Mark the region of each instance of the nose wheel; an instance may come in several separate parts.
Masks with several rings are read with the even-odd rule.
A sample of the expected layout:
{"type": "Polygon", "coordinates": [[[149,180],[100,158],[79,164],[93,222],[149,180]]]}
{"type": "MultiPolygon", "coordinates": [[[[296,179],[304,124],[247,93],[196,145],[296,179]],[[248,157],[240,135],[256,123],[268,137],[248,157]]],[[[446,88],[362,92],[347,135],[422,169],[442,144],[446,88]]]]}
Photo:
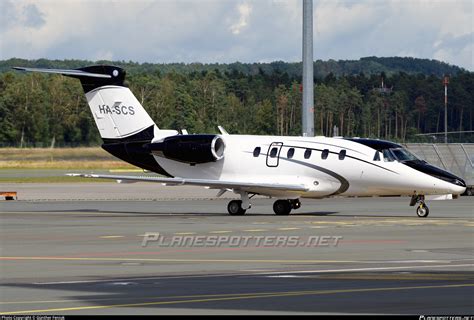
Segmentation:
{"type": "Polygon", "coordinates": [[[425,198],[424,195],[413,195],[410,202],[410,206],[413,206],[418,203],[420,204],[417,206],[416,213],[418,217],[424,218],[428,216],[429,214],[429,209],[425,202],[425,198]]]}
{"type": "Polygon", "coordinates": [[[424,202],[423,202],[419,204],[416,210],[417,216],[423,218],[427,217],[429,214],[429,209],[424,202]]]}

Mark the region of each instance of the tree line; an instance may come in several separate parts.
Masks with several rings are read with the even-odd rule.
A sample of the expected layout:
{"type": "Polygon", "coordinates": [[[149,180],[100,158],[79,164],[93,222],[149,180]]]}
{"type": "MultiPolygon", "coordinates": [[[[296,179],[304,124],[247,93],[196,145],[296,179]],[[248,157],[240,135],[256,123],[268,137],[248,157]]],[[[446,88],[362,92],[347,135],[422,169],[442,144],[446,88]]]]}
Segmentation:
{"type": "MultiPolygon", "coordinates": [[[[191,65],[184,71],[178,68],[164,71],[156,68],[133,69],[127,75],[127,84],[160,128],[185,129],[191,133],[217,133],[217,126],[222,125],[228,132],[236,134],[301,135],[301,112],[302,94],[300,75],[288,71],[284,63],[279,63],[280,67],[269,71],[262,67],[250,72],[236,68],[211,68],[197,69],[191,65]]],[[[402,71],[342,74],[327,72],[324,77],[316,76],[314,85],[315,99],[314,109],[315,119],[315,134],[380,138],[402,142],[420,139],[416,134],[444,131],[444,91],[441,75],[417,73],[420,67],[413,67],[414,73],[402,71]]],[[[78,80],[56,75],[50,75],[5,71],[0,73],[0,144],[12,146],[24,146],[33,144],[45,146],[80,145],[100,145],[100,138],[78,80]]],[[[448,91],[448,131],[473,130],[474,73],[459,69],[452,70],[448,91]]],[[[78,61],[64,61],[48,67],[72,68],[80,66],[78,61]]]]}

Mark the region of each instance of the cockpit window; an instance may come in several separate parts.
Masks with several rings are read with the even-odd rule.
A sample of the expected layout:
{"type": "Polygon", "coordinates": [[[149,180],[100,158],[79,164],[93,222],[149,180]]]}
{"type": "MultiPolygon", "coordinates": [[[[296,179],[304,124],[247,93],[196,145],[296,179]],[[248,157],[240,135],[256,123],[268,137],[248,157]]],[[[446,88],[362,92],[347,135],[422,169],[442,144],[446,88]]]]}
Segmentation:
{"type": "Polygon", "coordinates": [[[378,151],[377,150],[374,156],[373,161],[380,161],[380,152],[378,151]]]}
{"type": "Polygon", "coordinates": [[[420,160],[417,157],[406,149],[402,148],[392,148],[390,150],[395,158],[396,160],[401,161],[420,160]]]}
{"type": "MultiPolygon", "coordinates": [[[[387,149],[381,150],[383,156],[384,162],[400,161],[400,162],[404,161],[419,160],[419,158],[406,149],[404,148],[389,148],[391,149],[387,149]]],[[[376,152],[376,154],[374,158],[374,161],[378,161],[378,153],[380,152],[376,152]]]]}
{"type": "Polygon", "coordinates": [[[384,149],[386,150],[382,150],[383,156],[384,161],[387,162],[393,162],[395,160],[392,154],[389,149],[384,149]]]}

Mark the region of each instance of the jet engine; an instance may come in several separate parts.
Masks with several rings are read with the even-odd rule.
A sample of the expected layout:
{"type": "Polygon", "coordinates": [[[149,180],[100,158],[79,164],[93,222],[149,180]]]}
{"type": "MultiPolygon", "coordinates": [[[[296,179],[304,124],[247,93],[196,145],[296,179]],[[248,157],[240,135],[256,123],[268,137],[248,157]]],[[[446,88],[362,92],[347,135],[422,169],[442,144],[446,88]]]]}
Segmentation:
{"type": "Polygon", "coordinates": [[[176,135],[174,136],[167,137],[161,142],[147,144],[145,147],[150,150],[153,154],[177,161],[193,164],[212,162],[220,160],[224,157],[225,145],[224,141],[219,135],[176,135]]]}

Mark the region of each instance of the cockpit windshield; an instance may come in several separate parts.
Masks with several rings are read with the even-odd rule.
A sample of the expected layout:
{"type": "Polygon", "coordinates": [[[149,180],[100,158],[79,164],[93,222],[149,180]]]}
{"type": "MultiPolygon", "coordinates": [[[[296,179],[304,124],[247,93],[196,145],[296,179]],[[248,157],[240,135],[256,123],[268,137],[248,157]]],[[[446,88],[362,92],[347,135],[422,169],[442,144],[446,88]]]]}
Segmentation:
{"type": "Polygon", "coordinates": [[[375,161],[380,161],[383,156],[383,161],[388,162],[398,161],[401,162],[406,161],[419,160],[419,158],[415,155],[406,149],[402,148],[389,148],[378,151],[377,150],[373,159],[375,161]]]}
{"type": "Polygon", "coordinates": [[[405,148],[392,148],[390,150],[393,155],[398,161],[402,161],[419,160],[419,158],[405,148]]]}

